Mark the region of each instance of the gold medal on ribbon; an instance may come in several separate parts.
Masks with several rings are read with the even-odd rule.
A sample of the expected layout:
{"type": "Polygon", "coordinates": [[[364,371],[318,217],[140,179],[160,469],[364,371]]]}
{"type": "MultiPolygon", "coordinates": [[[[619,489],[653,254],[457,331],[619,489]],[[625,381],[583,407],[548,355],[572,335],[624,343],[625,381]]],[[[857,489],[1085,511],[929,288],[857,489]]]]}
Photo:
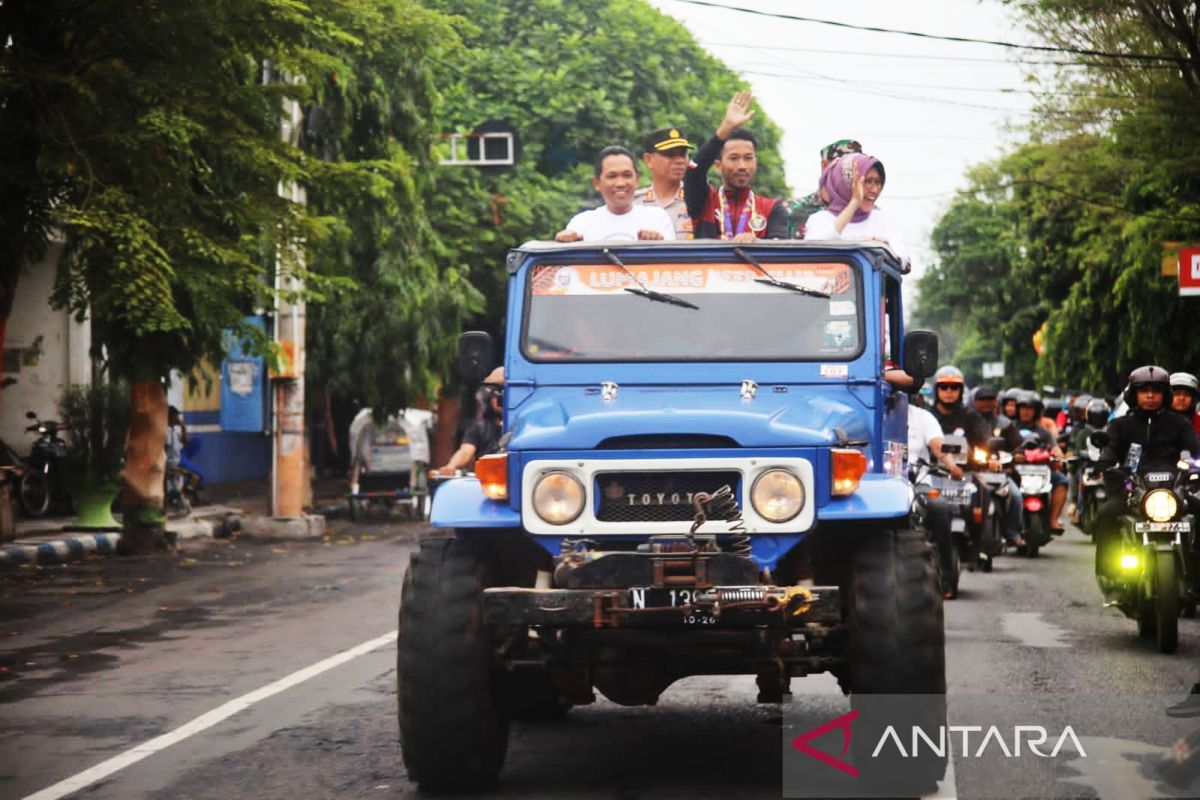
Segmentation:
{"type": "Polygon", "coordinates": [[[749,221],[749,226],[750,230],[756,233],[760,232],[766,229],[767,225],[767,219],[756,211],[751,217],[749,221]]]}

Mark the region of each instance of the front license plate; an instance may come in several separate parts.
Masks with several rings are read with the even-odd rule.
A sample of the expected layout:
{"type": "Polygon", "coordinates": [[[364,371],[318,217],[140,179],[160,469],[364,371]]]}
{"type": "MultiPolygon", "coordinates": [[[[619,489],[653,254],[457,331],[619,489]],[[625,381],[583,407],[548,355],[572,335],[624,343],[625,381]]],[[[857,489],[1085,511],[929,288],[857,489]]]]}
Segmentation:
{"type": "Polygon", "coordinates": [[[1139,522],[1135,523],[1135,533],[1187,533],[1191,531],[1191,524],[1186,521],[1178,521],[1176,522],[1139,522]]]}
{"type": "MultiPolygon", "coordinates": [[[[629,588],[629,606],[634,609],[648,609],[669,607],[679,608],[692,606],[695,590],[685,588],[677,589],[655,588],[629,588]]],[[[681,614],[681,621],[688,625],[716,625],[716,618],[706,609],[692,607],[686,614],[681,614]]]]}

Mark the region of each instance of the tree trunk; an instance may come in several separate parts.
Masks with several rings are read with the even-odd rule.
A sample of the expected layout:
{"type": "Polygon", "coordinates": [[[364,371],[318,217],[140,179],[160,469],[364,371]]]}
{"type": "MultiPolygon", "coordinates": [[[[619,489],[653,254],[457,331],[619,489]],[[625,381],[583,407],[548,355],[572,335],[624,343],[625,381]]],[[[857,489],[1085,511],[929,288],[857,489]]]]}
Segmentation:
{"type": "Polygon", "coordinates": [[[167,549],[163,509],[164,501],[165,451],[167,420],[167,405],[164,387],[159,380],[138,380],[131,383],[130,425],[125,448],[125,456],[123,504],[124,509],[123,530],[119,548],[122,553],[144,553],[167,549]]]}

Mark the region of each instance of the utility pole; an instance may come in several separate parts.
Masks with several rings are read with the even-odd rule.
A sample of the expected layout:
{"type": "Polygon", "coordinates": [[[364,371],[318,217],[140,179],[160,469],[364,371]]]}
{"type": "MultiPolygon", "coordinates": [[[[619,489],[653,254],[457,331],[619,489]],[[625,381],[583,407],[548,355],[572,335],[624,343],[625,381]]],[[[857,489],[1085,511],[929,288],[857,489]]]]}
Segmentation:
{"type": "MultiPolygon", "coordinates": [[[[273,337],[282,355],[280,370],[272,375],[273,427],[271,498],[271,516],[278,518],[301,517],[306,500],[307,450],[305,440],[304,377],[305,355],[305,304],[302,296],[303,284],[294,271],[285,269],[284,253],[277,255],[274,282],[275,307],[273,337]]],[[[281,133],[283,140],[297,146],[302,113],[299,103],[285,98],[281,133]]],[[[279,186],[279,194],[295,203],[304,204],[306,200],[304,189],[295,183],[279,186]]],[[[302,264],[304,254],[298,250],[289,255],[302,264]]],[[[264,73],[271,69],[269,63],[264,63],[264,73]]],[[[289,75],[284,80],[296,80],[289,75]]]]}

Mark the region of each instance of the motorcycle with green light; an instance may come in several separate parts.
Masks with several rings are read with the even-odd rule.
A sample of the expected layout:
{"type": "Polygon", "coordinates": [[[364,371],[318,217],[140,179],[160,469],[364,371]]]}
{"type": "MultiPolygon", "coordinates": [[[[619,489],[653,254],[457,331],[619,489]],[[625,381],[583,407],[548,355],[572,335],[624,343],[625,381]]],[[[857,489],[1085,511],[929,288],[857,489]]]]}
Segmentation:
{"type": "MultiPolygon", "coordinates": [[[[1136,464],[1104,465],[1106,476],[1124,483],[1127,506],[1119,521],[1119,545],[1106,554],[1098,554],[1097,580],[1109,606],[1115,606],[1137,624],[1140,637],[1154,640],[1160,653],[1174,653],[1178,643],[1178,620],[1181,615],[1194,615],[1200,579],[1195,551],[1196,519],[1189,511],[1189,496],[1200,492],[1200,462],[1185,451],[1173,470],[1139,472],[1136,464]],[[1109,558],[1115,561],[1101,569],[1100,558],[1109,558]]],[[[1107,433],[1098,430],[1089,437],[1089,446],[1096,453],[1108,443],[1107,433]]]]}

